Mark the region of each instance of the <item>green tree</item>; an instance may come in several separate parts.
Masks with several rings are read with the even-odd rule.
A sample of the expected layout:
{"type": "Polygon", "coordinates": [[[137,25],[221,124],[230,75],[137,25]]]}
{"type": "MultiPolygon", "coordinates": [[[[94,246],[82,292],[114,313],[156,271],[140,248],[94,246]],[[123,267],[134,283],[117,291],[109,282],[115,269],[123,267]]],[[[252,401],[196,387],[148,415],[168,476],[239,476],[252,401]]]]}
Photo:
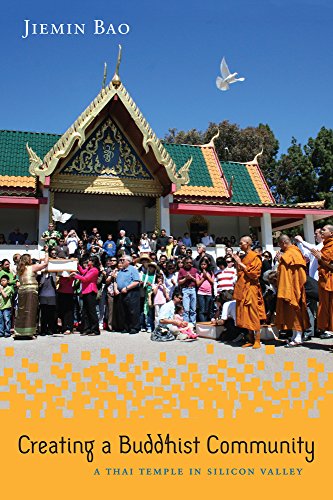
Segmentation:
{"type": "Polygon", "coordinates": [[[322,127],[315,139],[311,138],[310,137],[306,148],[307,153],[310,158],[317,176],[318,182],[317,193],[318,199],[326,200],[326,208],[333,208],[333,130],[322,127]]]}
{"type": "Polygon", "coordinates": [[[283,154],[277,163],[274,177],[273,187],[273,191],[278,202],[287,203],[293,203],[309,201],[313,201],[317,199],[317,188],[318,182],[315,170],[308,154],[297,141],[293,136],[291,145],[288,149],[287,154],[283,154]]]}

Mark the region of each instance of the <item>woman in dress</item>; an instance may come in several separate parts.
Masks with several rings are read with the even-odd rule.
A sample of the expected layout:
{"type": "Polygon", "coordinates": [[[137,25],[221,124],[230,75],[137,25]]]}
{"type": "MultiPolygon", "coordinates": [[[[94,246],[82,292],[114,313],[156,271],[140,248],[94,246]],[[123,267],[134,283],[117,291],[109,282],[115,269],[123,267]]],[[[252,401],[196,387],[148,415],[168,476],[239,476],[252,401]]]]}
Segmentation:
{"type": "Polygon", "coordinates": [[[44,261],[40,263],[32,264],[32,260],[30,254],[23,254],[21,257],[17,266],[17,273],[20,284],[18,292],[18,305],[17,316],[15,322],[15,329],[14,340],[30,340],[35,339],[37,321],[38,299],[38,285],[36,277],[36,273],[46,268],[48,265],[49,256],[46,250],[44,261]]]}

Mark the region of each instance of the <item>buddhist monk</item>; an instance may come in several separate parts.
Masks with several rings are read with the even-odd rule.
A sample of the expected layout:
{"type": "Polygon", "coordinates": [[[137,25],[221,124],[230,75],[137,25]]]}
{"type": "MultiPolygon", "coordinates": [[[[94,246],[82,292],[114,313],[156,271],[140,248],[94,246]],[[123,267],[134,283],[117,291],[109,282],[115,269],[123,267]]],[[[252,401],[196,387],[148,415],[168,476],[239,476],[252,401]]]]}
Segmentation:
{"type": "Polygon", "coordinates": [[[281,235],[279,239],[279,245],[282,251],[279,255],[277,303],[276,308],[276,326],[281,330],[292,330],[293,334],[291,340],[285,347],[296,347],[302,344],[302,332],[310,326],[307,310],[305,289],[306,277],[306,262],[300,250],[293,244],[287,235],[281,235]]]}
{"type": "Polygon", "coordinates": [[[319,304],[317,316],[317,325],[318,329],[333,332],[333,225],[325,225],[321,230],[321,235],[324,243],[323,247],[320,251],[314,248],[311,251],[314,256],[318,261],[318,272],[319,276],[318,280],[319,298],[319,304]]]}
{"type": "Polygon", "coordinates": [[[251,249],[252,241],[249,236],[245,236],[240,239],[239,248],[246,254],[242,260],[237,254],[233,254],[233,258],[237,264],[238,278],[234,289],[234,293],[233,297],[236,301],[236,322],[237,326],[248,330],[248,341],[241,347],[250,347],[257,349],[261,347],[260,340],[260,321],[266,319],[264,304],[259,279],[261,274],[262,262],[260,256],[251,249]]]}

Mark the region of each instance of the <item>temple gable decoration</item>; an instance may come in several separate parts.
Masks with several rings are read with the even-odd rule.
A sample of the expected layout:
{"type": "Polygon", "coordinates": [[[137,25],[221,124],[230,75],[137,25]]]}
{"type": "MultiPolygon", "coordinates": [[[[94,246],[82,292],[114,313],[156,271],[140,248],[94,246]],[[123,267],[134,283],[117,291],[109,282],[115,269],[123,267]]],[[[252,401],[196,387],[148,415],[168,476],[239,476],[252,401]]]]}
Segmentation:
{"type": "Polygon", "coordinates": [[[58,166],[62,167],[64,162],[73,154],[74,148],[82,148],[90,135],[91,129],[99,118],[107,113],[109,109],[119,113],[121,121],[116,123],[122,125],[124,130],[131,128],[132,135],[135,139],[137,150],[142,151],[141,158],[145,163],[155,164],[152,174],[156,171],[163,186],[163,196],[171,191],[171,183],[178,189],[189,182],[189,171],[192,161],[191,157],[187,158],[181,168],[177,168],[175,163],[153,131],[135,103],[123,85],[118,74],[120,61],[120,52],[118,59],[115,75],[109,85],[103,87],[97,96],[72,125],[53,146],[43,159],[38,157],[27,143],[26,147],[29,155],[30,166],[29,170],[31,175],[36,176],[44,185],[46,177],[51,176],[58,166]]]}
{"type": "Polygon", "coordinates": [[[61,171],[62,175],[70,174],[73,175],[96,175],[100,176],[124,178],[150,180],[154,178],[140,160],[138,156],[111,118],[108,118],[94,133],[85,143],[81,149],[76,152],[74,156],[65,166],[61,171]]]}

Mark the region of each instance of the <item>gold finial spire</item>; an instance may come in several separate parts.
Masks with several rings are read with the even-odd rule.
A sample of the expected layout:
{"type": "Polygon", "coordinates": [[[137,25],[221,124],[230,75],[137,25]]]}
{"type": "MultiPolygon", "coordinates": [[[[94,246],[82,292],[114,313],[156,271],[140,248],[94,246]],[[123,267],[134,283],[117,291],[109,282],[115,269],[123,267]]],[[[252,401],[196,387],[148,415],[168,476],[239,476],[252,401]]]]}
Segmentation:
{"type": "Polygon", "coordinates": [[[107,76],[107,64],[105,61],[104,66],[104,71],[102,85],[102,89],[105,89],[106,82],[107,76]]]}
{"type": "Polygon", "coordinates": [[[119,45],[119,49],[117,62],[114,77],[113,75],[112,82],[113,86],[116,88],[120,86],[121,82],[119,75],[119,69],[121,60],[121,56],[122,48],[120,44],[119,45]]]}

